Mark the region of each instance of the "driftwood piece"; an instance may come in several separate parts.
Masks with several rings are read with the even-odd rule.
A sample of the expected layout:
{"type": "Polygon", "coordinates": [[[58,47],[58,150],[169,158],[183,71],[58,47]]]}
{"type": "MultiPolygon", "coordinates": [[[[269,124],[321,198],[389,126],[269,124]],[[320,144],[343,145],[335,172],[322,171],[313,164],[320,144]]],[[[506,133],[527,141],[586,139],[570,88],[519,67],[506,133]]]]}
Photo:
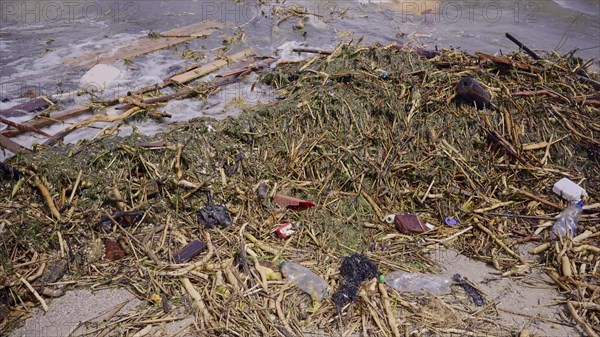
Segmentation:
{"type": "Polygon", "coordinates": [[[229,64],[241,61],[256,54],[249,48],[244,50],[230,56],[225,59],[219,59],[191,70],[182,74],[176,75],[169,79],[173,82],[183,84],[204,76],[217,70],[229,64]]]}
{"type": "MultiPolygon", "coordinates": [[[[143,104],[152,104],[170,101],[170,100],[175,99],[183,99],[188,97],[194,94],[193,90],[188,88],[184,88],[175,93],[157,97],[146,99],[143,102],[143,104]]],[[[126,110],[135,107],[136,105],[128,103],[115,108],[118,110],[126,110]]]]}
{"type": "Polygon", "coordinates": [[[130,117],[142,109],[134,107],[119,115],[105,116],[107,115],[97,116],[93,116],[89,118],[71,126],[56,134],[49,138],[43,145],[48,146],[52,146],[74,131],[86,126],[87,126],[96,122],[104,122],[109,123],[120,120],[123,120],[130,117]]]}
{"type": "Polygon", "coordinates": [[[109,232],[114,222],[118,224],[123,227],[130,227],[139,223],[143,219],[144,215],[144,211],[118,211],[111,215],[106,214],[102,216],[98,225],[98,229],[103,229],[109,232]]]}
{"type": "MultiPolygon", "coordinates": [[[[77,116],[92,111],[91,107],[84,106],[72,108],[51,114],[50,117],[40,117],[21,124],[21,125],[38,129],[44,127],[51,125],[58,121],[63,121],[69,118],[77,116]]],[[[26,132],[26,131],[14,128],[10,128],[5,130],[1,133],[3,136],[10,137],[16,136],[26,132]]]]}
{"type": "Polygon", "coordinates": [[[540,60],[541,58],[534,52],[517,39],[510,34],[506,32],[505,36],[514,43],[522,49],[533,58],[536,60],[540,60]]]}
{"type": "Polygon", "coordinates": [[[17,123],[11,121],[7,119],[0,117],[0,122],[1,122],[9,126],[11,126],[24,132],[32,132],[37,133],[46,137],[50,137],[50,135],[34,127],[17,123]]]}
{"type": "Polygon", "coordinates": [[[500,145],[505,151],[524,165],[528,165],[528,161],[523,158],[509,141],[508,141],[497,132],[493,130],[485,128],[484,129],[488,136],[488,139],[494,143],[500,145]]]}
{"type": "MultiPolygon", "coordinates": [[[[266,68],[277,59],[274,58],[269,58],[254,63],[248,64],[224,74],[217,75],[218,79],[210,83],[211,88],[215,88],[231,84],[237,82],[239,78],[251,72],[266,68]]],[[[184,99],[197,93],[190,88],[184,88],[175,93],[162,96],[145,99],[142,103],[147,104],[151,104],[165,102],[175,99],[184,99]]],[[[154,89],[161,89],[173,83],[172,81],[167,80],[162,83],[144,88],[147,91],[154,89]]],[[[119,110],[126,110],[135,106],[131,104],[126,104],[115,109],[119,110]]],[[[194,69],[198,69],[199,66],[185,72],[172,76],[174,77],[191,71],[194,69]]],[[[220,69],[218,68],[214,68],[211,72],[220,69]]],[[[141,92],[139,90],[135,92],[141,92]]]]}
{"type": "Polygon", "coordinates": [[[480,52],[476,52],[475,55],[479,57],[479,59],[485,60],[489,60],[495,63],[497,67],[503,70],[515,69],[535,73],[541,73],[542,69],[538,67],[530,66],[530,65],[515,61],[505,57],[500,57],[480,52]]]}
{"type": "MultiPolygon", "coordinates": [[[[184,83],[213,72],[223,67],[232,62],[239,62],[250,56],[254,55],[251,49],[246,49],[225,59],[220,59],[175,76],[163,82],[163,83],[145,87],[137,91],[141,93],[156,89],[161,89],[173,83],[184,83]],[[181,82],[172,80],[177,77],[181,82]]],[[[8,137],[12,137],[28,131],[32,131],[42,127],[48,126],[58,121],[63,121],[69,118],[88,112],[92,111],[92,107],[77,107],[54,113],[48,117],[38,117],[20,125],[29,129],[20,129],[13,127],[2,132],[1,134],[8,137]]],[[[194,91],[186,88],[174,94],[148,99],[141,102],[145,104],[150,104],[163,102],[178,98],[184,98],[194,94],[194,91]]],[[[43,144],[49,146],[54,144],[76,129],[75,127],[71,127],[60,132],[51,137],[46,134],[50,138],[43,144]]],[[[244,67],[248,71],[260,69],[273,62],[271,61],[264,61],[244,67]]],[[[218,80],[214,85],[215,87],[227,84],[232,81],[228,79],[218,80]]],[[[117,109],[124,110],[133,108],[137,105],[127,104],[117,109]]],[[[111,102],[111,106],[119,101],[117,100],[111,102]]],[[[96,120],[99,121],[109,121],[107,120],[96,120]]],[[[8,142],[6,146],[11,146],[8,142]]],[[[98,117],[94,116],[93,119],[98,117]]]]}
{"type": "Polygon", "coordinates": [[[84,66],[88,67],[98,63],[111,64],[120,60],[129,59],[147,54],[185,42],[195,38],[204,37],[208,36],[225,27],[223,23],[211,20],[205,20],[192,25],[178,28],[161,33],[157,38],[146,37],[121,46],[117,48],[108,48],[80,56],[65,60],[63,63],[70,65],[84,66]]]}
{"type": "Polygon", "coordinates": [[[1,147],[6,149],[11,152],[17,154],[20,150],[31,151],[27,148],[26,148],[10,139],[0,134],[0,145],[1,147]]]}

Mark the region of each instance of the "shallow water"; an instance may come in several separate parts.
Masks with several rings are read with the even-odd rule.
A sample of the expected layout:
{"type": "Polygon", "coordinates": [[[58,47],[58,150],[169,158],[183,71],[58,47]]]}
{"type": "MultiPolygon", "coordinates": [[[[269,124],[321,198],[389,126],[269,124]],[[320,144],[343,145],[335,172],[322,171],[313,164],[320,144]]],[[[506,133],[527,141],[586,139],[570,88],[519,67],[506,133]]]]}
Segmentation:
{"type": "MultiPolygon", "coordinates": [[[[338,41],[364,38],[363,43],[386,43],[397,41],[431,49],[455,47],[469,52],[482,51],[492,53],[513,51],[519,49],[504,36],[508,31],[533,50],[556,50],[561,55],[578,48],[576,55],[587,59],[600,57],[600,3],[596,0],[469,1],[407,0],[384,1],[346,0],[312,1],[250,1],[186,1],[3,1],[0,5],[0,98],[10,100],[0,104],[3,110],[24,100],[18,98],[27,92],[39,95],[50,95],[78,90],[80,77],[89,69],[63,65],[62,60],[104,48],[111,48],[147,35],[150,31],[159,32],[209,19],[232,23],[231,27],[209,37],[135,59],[129,66],[120,61],[113,65],[121,70],[121,75],[102,96],[117,97],[142,86],[160,82],[173,72],[198,61],[182,58],[181,53],[186,48],[202,52],[209,60],[214,58],[223,44],[223,34],[230,35],[243,31],[243,40],[228,47],[234,52],[248,46],[260,55],[270,55],[277,51],[289,58],[299,56],[289,51],[299,45],[331,50],[338,41]],[[294,8],[308,13],[303,29],[293,29],[298,17],[280,22],[287,11],[294,8]]],[[[171,103],[165,108],[174,115],[173,120],[183,120],[198,116],[224,117],[237,114],[241,108],[229,102],[241,97],[256,102],[272,99],[272,94],[259,87],[257,92],[250,92],[252,78],[226,89],[219,95],[206,103],[190,99],[171,103]]],[[[67,95],[63,104],[74,105],[90,101],[88,96],[67,95]]],[[[98,129],[86,130],[69,136],[66,141],[74,141],[97,134],[98,129]]],[[[148,133],[160,132],[165,123],[149,122],[142,131],[148,133]]],[[[25,135],[15,139],[26,147],[36,140],[37,136],[25,135]]],[[[64,126],[56,126],[47,132],[52,134],[64,126]]],[[[29,115],[13,119],[19,122],[27,120],[29,115]]]]}

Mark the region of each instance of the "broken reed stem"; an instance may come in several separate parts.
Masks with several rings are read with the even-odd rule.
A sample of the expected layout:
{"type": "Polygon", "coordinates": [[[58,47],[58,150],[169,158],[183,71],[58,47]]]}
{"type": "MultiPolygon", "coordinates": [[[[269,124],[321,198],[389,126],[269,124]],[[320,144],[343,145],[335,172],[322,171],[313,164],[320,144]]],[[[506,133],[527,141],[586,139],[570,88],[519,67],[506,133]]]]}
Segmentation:
{"type": "Polygon", "coordinates": [[[52,215],[55,219],[59,221],[61,220],[61,216],[48,189],[47,188],[43,183],[39,177],[38,175],[34,174],[33,173],[34,183],[46,201],[52,215]]]}
{"type": "Polygon", "coordinates": [[[68,200],[68,204],[71,204],[75,195],[77,189],[81,180],[83,170],[80,170],[76,179],[75,183],[72,188],[72,190],[68,200]]]}
{"type": "Polygon", "coordinates": [[[522,255],[516,253],[511,249],[501,240],[490,230],[484,226],[480,223],[479,219],[473,219],[476,221],[473,221],[477,227],[487,234],[500,246],[509,254],[514,257],[518,259],[524,265],[528,265],[527,261],[526,261],[522,255]]]}
{"type": "Polygon", "coordinates": [[[435,178],[433,178],[426,191],[423,197],[420,201],[421,204],[423,204],[427,198],[427,197],[429,194],[435,181],[435,178]]]}
{"type": "Polygon", "coordinates": [[[369,195],[364,191],[362,191],[362,195],[371,206],[372,208],[376,213],[379,220],[383,219],[383,214],[380,208],[379,207],[369,195]]]}
{"type": "Polygon", "coordinates": [[[264,251],[273,255],[278,256],[280,252],[276,249],[262,242],[257,239],[251,234],[248,232],[243,232],[244,236],[250,241],[255,244],[260,249],[264,251]]]}
{"type": "MultiPolygon", "coordinates": [[[[160,266],[164,265],[158,259],[154,253],[148,246],[149,245],[144,244],[141,242],[118,223],[110,214],[106,213],[105,213],[111,220],[113,224],[115,224],[125,235],[129,240],[136,243],[140,248],[143,251],[159,266],[160,266]]],[[[133,244],[132,247],[133,249],[133,244]]]]}
{"type": "Polygon", "coordinates": [[[185,289],[192,298],[197,309],[201,314],[205,321],[210,327],[214,327],[214,323],[212,317],[208,311],[201,297],[201,296],[191,283],[187,277],[183,277],[180,279],[185,289]]]}
{"type": "Polygon", "coordinates": [[[28,289],[40,303],[41,304],[44,311],[45,312],[49,311],[48,310],[48,306],[45,301],[39,294],[31,285],[25,278],[21,277],[19,279],[28,289]]]}
{"type": "Polygon", "coordinates": [[[600,304],[598,304],[590,302],[582,302],[570,301],[571,304],[580,308],[590,310],[600,311],[600,304]]]}
{"type": "Polygon", "coordinates": [[[532,249],[530,249],[529,253],[532,254],[536,255],[545,251],[549,249],[552,245],[550,242],[547,242],[535,247],[532,249]]]}
{"type": "Polygon", "coordinates": [[[124,200],[117,186],[114,186],[112,190],[113,194],[115,198],[117,209],[119,209],[121,211],[126,211],[127,209],[126,205],[124,202],[124,200]]]}
{"type": "Polygon", "coordinates": [[[43,261],[38,268],[34,274],[33,274],[26,278],[28,282],[32,282],[41,277],[46,267],[46,263],[47,262],[43,261]]]}
{"type": "Polygon", "coordinates": [[[595,253],[600,253],[600,247],[598,247],[591,245],[585,244],[583,245],[577,246],[573,248],[572,247],[573,252],[579,252],[583,251],[588,250],[595,253]]]}
{"type": "Polygon", "coordinates": [[[589,337],[599,337],[591,327],[581,319],[581,318],[574,307],[571,301],[567,301],[567,307],[571,315],[576,322],[582,330],[584,330],[589,337]]]}
{"type": "Polygon", "coordinates": [[[439,243],[449,242],[450,241],[473,229],[473,226],[468,226],[468,227],[456,233],[455,233],[450,236],[443,239],[425,239],[428,241],[439,243]]]}
{"type": "Polygon", "coordinates": [[[152,330],[153,326],[150,324],[148,324],[148,325],[134,334],[132,337],[143,337],[147,335],[152,330]]]}
{"type": "Polygon", "coordinates": [[[281,322],[286,330],[287,334],[291,335],[293,331],[282,309],[281,302],[282,304],[283,299],[283,295],[286,288],[282,288],[275,302],[275,306],[277,314],[278,317],[281,322]]]}
{"type": "Polygon", "coordinates": [[[181,158],[183,151],[184,145],[179,143],[178,142],[176,149],[175,163],[176,175],[177,179],[180,180],[183,176],[183,172],[181,168],[181,158]]]}
{"type": "Polygon", "coordinates": [[[394,318],[394,313],[391,307],[389,297],[386,289],[384,283],[378,283],[378,288],[380,293],[382,297],[382,301],[384,308],[386,312],[388,323],[395,337],[400,337],[400,332],[399,332],[395,317],[394,318]]]}
{"type": "Polygon", "coordinates": [[[523,195],[533,200],[554,208],[562,210],[564,208],[557,204],[540,197],[518,188],[513,188],[514,191],[523,195]]]}
{"type": "MultiPolygon", "coordinates": [[[[449,328],[442,328],[438,330],[445,333],[446,333],[452,336],[473,336],[477,337],[478,336],[482,336],[482,334],[476,332],[459,329],[449,328]]],[[[487,332],[483,336],[490,337],[494,337],[498,335],[489,334],[491,333],[487,332]]]]}
{"type": "Polygon", "coordinates": [[[561,269],[564,277],[571,277],[573,274],[571,266],[570,260],[566,254],[561,257],[561,269]]]}

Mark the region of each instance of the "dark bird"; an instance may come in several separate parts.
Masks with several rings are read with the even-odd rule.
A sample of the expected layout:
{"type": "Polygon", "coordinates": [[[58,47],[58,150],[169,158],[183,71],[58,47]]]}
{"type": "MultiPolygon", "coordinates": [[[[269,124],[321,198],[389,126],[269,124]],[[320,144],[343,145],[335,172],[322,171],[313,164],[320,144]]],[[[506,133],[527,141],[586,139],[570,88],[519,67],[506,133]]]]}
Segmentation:
{"type": "Polygon", "coordinates": [[[456,94],[456,101],[457,105],[464,104],[471,105],[471,107],[474,103],[479,110],[490,107],[490,96],[488,92],[478,83],[472,78],[467,76],[462,78],[457,84],[455,88],[456,94]]]}

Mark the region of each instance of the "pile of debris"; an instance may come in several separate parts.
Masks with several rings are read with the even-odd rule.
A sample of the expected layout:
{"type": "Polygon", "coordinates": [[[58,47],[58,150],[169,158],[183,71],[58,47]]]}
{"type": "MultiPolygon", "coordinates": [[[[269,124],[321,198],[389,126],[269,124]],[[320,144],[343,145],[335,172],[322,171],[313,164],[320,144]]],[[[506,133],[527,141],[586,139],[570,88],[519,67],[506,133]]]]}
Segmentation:
{"type": "MultiPolygon", "coordinates": [[[[584,64],[551,55],[535,61],[520,53],[501,58],[483,54],[472,56],[453,50],[425,53],[395,44],[386,46],[339,45],[334,51],[320,51],[304,61],[281,63],[260,78],[277,89],[278,101],[246,110],[241,116],[219,122],[201,119],[173,126],[171,131],[151,138],[136,134],[125,138],[104,137],[70,146],[58,145],[38,152],[22,153],[6,163],[2,184],[1,297],[3,328],[12,328],[32,307],[69,287],[109,285],[129,287],[148,304],[144,315],[152,321],[176,320],[185,311],[196,313],[195,329],[211,335],[288,336],[317,331],[347,335],[357,331],[369,336],[434,335],[480,335],[509,336],[519,332],[497,323],[493,300],[483,298],[457,274],[451,295],[422,295],[394,290],[377,281],[379,275],[395,271],[440,273],[427,254],[449,245],[469,256],[491,263],[505,278],[526,274],[535,262],[517,248],[532,241],[532,254],[541,254],[548,274],[570,298],[564,305],[577,326],[591,336],[599,332],[598,238],[600,231],[600,114],[597,81],[586,74],[584,64]],[[555,182],[565,176],[587,190],[576,238],[549,238],[553,220],[568,204],[551,190],[555,182]],[[298,262],[327,283],[322,300],[290,287],[286,279],[305,289],[292,274],[280,272],[280,260],[298,262]],[[392,225],[383,220],[392,213],[392,225]]],[[[112,331],[123,334],[147,328],[134,321],[124,321],[112,331]]]]}

